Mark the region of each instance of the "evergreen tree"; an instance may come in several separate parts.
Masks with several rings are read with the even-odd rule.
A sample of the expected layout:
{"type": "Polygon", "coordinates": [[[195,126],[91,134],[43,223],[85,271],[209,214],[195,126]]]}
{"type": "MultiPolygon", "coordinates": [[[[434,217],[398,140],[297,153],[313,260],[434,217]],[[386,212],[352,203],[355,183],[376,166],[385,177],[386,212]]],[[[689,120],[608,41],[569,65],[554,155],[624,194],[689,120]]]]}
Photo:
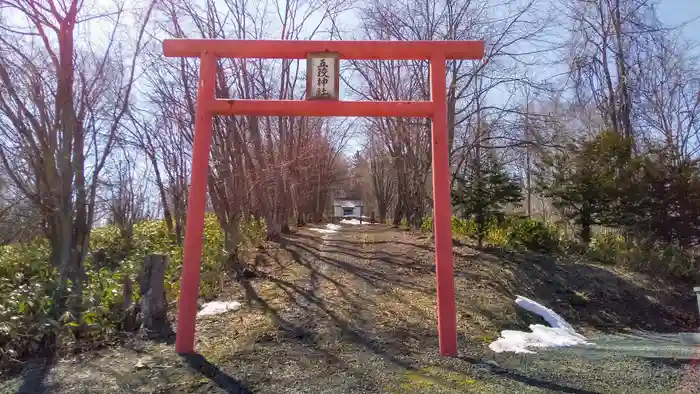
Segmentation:
{"type": "Polygon", "coordinates": [[[630,172],[630,142],[613,132],[603,132],[591,140],[581,142],[569,146],[565,153],[558,153],[544,158],[543,163],[545,170],[540,172],[538,185],[545,197],[552,199],[553,205],[568,219],[580,226],[580,238],[584,244],[590,243],[592,226],[597,225],[610,225],[620,217],[625,193],[628,188],[630,172]]]}
{"type": "Polygon", "coordinates": [[[700,170],[696,162],[675,157],[667,152],[660,152],[657,154],[636,158],[633,163],[630,180],[623,196],[618,225],[638,237],[647,238],[651,235],[655,239],[668,244],[673,244],[686,248],[697,245],[700,240],[700,170]]]}
{"type": "Polygon", "coordinates": [[[519,181],[505,171],[502,165],[489,155],[484,159],[478,160],[466,176],[456,178],[455,187],[452,193],[452,201],[460,216],[468,219],[473,217],[476,225],[478,243],[481,248],[482,245],[489,221],[504,219],[503,206],[508,203],[519,204],[522,199],[521,186],[519,181]]]}

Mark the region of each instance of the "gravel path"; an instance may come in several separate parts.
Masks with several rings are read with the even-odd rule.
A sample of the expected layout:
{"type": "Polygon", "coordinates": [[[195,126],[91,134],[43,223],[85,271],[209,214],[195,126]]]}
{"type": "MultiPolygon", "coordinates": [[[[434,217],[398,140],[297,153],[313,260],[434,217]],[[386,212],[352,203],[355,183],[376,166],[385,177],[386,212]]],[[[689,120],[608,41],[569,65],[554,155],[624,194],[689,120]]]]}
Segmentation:
{"type": "Polygon", "coordinates": [[[423,260],[426,256],[419,248],[407,246],[410,235],[356,228],[345,228],[343,233],[329,235],[324,243],[322,258],[313,260],[324,274],[346,284],[352,291],[346,295],[345,307],[339,306],[339,310],[361,303],[363,307],[352,307],[352,331],[367,338],[366,343],[353,346],[353,357],[364,361],[359,367],[371,380],[347,385],[354,379],[346,377],[321,392],[483,392],[494,393],[509,392],[528,393],[553,392],[576,393],[677,393],[684,377],[688,375],[689,363],[695,352],[695,347],[681,345],[676,335],[640,333],[595,336],[590,338],[596,347],[548,350],[532,355],[516,355],[494,354],[485,345],[464,337],[460,342],[462,354],[459,359],[444,359],[437,355],[432,316],[414,331],[398,333],[398,326],[379,320],[375,309],[396,307],[395,290],[404,286],[419,290],[432,284],[414,280],[404,283],[408,274],[412,275],[430,268],[423,260]],[[353,302],[353,295],[363,297],[353,302]],[[397,344],[397,336],[404,339],[397,344]]]}
{"type": "Polygon", "coordinates": [[[700,393],[698,379],[689,374],[689,362],[696,351],[693,347],[680,345],[676,335],[635,333],[588,336],[597,347],[541,351],[533,355],[494,354],[486,347],[492,338],[479,338],[480,333],[494,333],[515,318],[511,300],[486,297],[489,290],[471,277],[456,278],[459,318],[460,358],[442,358],[437,353],[434,276],[431,250],[415,236],[382,226],[344,226],[339,233],[325,234],[303,231],[289,239],[287,248],[294,257],[294,269],[302,269],[298,275],[284,274],[267,277],[265,286],[257,285],[258,303],[264,305],[265,316],[273,316],[273,331],[260,332],[252,342],[229,343],[220,339],[224,333],[237,329],[236,319],[252,319],[242,311],[222,316],[221,320],[198,325],[200,349],[204,353],[197,362],[180,360],[169,344],[153,344],[137,351],[121,348],[96,353],[87,358],[59,361],[46,376],[35,377],[29,369],[24,376],[0,383],[0,393],[26,392],[85,393],[306,393],[399,393],[676,393],[683,383],[687,393],[700,393]],[[146,367],[134,368],[145,354],[151,358],[146,367]]]}
{"type": "Polygon", "coordinates": [[[589,338],[597,346],[584,348],[555,349],[541,352],[534,355],[499,355],[495,357],[501,367],[515,371],[520,375],[547,382],[557,383],[561,387],[542,385],[556,392],[605,393],[677,393],[685,383],[683,392],[692,393],[700,393],[700,381],[690,373],[691,364],[695,351],[694,347],[681,345],[676,335],[643,333],[634,334],[602,335],[589,338]],[[688,382],[683,382],[685,377],[690,378],[688,382]]]}
{"type": "MultiPolygon", "coordinates": [[[[557,349],[539,352],[533,355],[509,355],[495,354],[485,349],[485,344],[460,343],[465,351],[459,361],[443,363],[437,355],[431,352],[420,354],[420,344],[406,360],[410,366],[431,365],[438,367],[425,374],[439,377],[436,381],[421,388],[421,392],[555,392],[578,393],[677,393],[684,379],[690,377],[691,383],[700,383],[690,372],[690,363],[696,353],[695,346],[682,346],[676,334],[633,333],[591,336],[591,340],[597,346],[583,348],[557,349]],[[460,374],[464,382],[474,380],[473,386],[456,383],[460,374]]],[[[392,275],[400,276],[410,270],[410,263],[390,269],[385,256],[405,254],[402,258],[409,261],[419,253],[415,248],[406,248],[407,235],[399,236],[403,241],[385,245],[387,233],[363,231],[353,237],[360,240],[356,249],[360,254],[353,259],[353,253],[342,249],[333,249],[334,245],[349,245],[345,241],[354,235],[337,236],[340,242],[328,241],[329,257],[343,260],[348,264],[358,264],[381,273],[384,279],[391,283],[392,275]]],[[[388,291],[380,286],[355,277],[353,288],[362,289],[373,296],[374,300],[382,300],[388,291]]],[[[343,277],[348,272],[334,266],[329,274],[335,277],[343,277]]],[[[690,387],[686,384],[686,392],[700,393],[700,384],[695,384],[690,387]]],[[[408,390],[409,384],[402,387],[408,390]]]]}

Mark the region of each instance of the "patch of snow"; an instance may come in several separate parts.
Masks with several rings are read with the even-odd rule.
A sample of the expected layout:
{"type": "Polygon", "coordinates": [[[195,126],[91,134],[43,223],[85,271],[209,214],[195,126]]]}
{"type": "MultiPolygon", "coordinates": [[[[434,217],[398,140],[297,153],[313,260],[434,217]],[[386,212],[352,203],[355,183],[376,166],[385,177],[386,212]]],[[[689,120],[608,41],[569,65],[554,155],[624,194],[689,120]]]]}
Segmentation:
{"type": "Polygon", "coordinates": [[[198,312],[197,317],[215,315],[231,311],[237,310],[241,307],[241,303],[236,301],[213,301],[203,305],[203,309],[198,312]]]}
{"type": "Polygon", "coordinates": [[[530,299],[521,296],[517,296],[515,301],[517,305],[524,309],[541,317],[553,328],[562,328],[573,332],[574,331],[573,327],[566,322],[565,319],[552,310],[530,299]]]}
{"type": "Polygon", "coordinates": [[[338,231],[325,228],[309,228],[309,230],[325,234],[333,233],[337,233],[338,231]]]}
{"type": "Polygon", "coordinates": [[[325,225],[327,229],[336,231],[341,229],[342,227],[342,226],[331,223],[325,225]]]}
{"type": "Polygon", "coordinates": [[[362,221],[362,222],[356,219],[344,219],[340,221],[340,223],[352,225],[358,225],[371,224],[367,221],[362,221]]]}
{"type": "Polygon", "coordinates": [[[542,317],[550,326],[535,324],[529,326],[531,332],[526,332],[511,330],[506,330],[502,331],[500,337],[489,345],[490,349],[495,352],[534,353],[531,348],[565,347],[581,345],[592,345],[585,337],[575,331],[571,325],[567,323],[564,319],[552,310],[532,300],[518,295],[515,301],[518,306],[528,311],[536,314],[542,317]]]}

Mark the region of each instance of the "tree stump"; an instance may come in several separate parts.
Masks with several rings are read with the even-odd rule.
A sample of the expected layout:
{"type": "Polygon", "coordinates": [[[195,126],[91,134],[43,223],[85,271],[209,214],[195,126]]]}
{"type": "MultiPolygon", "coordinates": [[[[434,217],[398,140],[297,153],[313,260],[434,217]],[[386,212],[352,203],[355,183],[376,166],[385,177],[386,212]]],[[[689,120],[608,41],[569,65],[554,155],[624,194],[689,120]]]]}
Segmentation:
{"type": "Polygon", "coordinates": [[[376,223],[376,220],[375,213],[376,212],[372,211],[370,213],[370,223],[372,224],[376,223]]]}
{"type": "Polygon", "coordinates": [[[150,255],[145,257],[143,269],[140,276],[140,286],[142,323],[142,327],[148,332],[162,332],[168,327],[167,314],[167,305],[165,288],[164,283],[168,260],[167,256],[161,255],[150,255]]]}
{"type": "Polygon", "coordinates": [[[133,285],[131,279],[127,276],[125,276],[122,282],[123,297],[121,305],[119,307],[123,314],[124,318],[122,325],[122,329],[125,331],[133,331],[137,329],[136,322],[136,312],[133,306],[133,285]]]}

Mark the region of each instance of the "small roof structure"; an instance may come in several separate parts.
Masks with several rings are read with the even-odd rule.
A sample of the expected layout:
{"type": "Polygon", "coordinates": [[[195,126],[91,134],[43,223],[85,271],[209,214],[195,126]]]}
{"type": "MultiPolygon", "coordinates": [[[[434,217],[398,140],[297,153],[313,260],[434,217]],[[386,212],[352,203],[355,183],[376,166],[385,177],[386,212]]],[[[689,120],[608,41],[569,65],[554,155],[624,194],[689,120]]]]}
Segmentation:
{"type": "Polygon", "coordinates": [[[344,198],[340,198],[334,200],[333,206],[339,206],[343,208],[351,208],[360,207],[364,206],[363,201],[359,199],[344,198]]]}

